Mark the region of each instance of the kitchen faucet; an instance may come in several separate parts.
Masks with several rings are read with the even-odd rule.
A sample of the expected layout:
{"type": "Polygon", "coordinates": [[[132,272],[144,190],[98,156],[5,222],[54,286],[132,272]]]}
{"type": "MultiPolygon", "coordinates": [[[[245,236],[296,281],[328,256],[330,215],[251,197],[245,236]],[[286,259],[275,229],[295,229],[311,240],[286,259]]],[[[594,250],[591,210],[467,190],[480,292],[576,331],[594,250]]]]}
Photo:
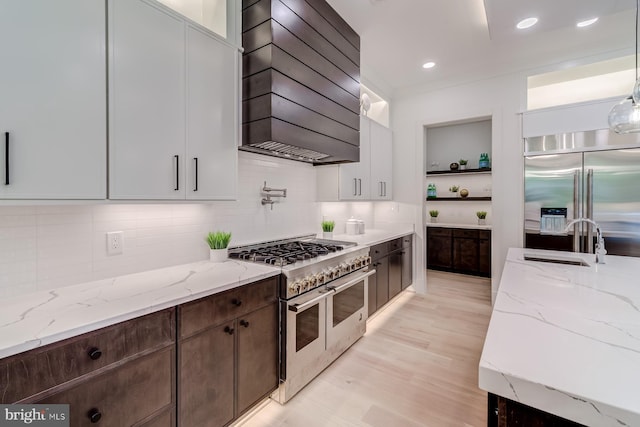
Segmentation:
{"type": "Polygon", "coordinates": [[[593,225],[596,229],[597,238],[597,242],[595,247],[596,263],[601,264],[605,263],[604,259],[607,252],[605,248],[604,239],[599,225],[594,221],[588,218],[578,218],[573,220],[566,225],[565,232],[569,231],[570,227],[577,223],[581,222],[585,222],[593,225]]]}

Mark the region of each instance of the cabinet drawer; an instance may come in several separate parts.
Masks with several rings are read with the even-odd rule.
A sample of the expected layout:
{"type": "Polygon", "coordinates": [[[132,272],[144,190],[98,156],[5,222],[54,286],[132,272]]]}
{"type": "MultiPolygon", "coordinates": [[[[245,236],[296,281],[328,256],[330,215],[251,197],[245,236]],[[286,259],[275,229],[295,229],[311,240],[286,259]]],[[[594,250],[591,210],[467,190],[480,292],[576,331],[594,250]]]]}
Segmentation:
{"type": "Polygon", "coordinates": [[[131,356],[147,351],[163,347],[175,343],[175,326],[174,309],[168,309],[72,338],[10,357],[0,361],[0,403],[13,403],[131,356]]]}
{"type": "Polygon", "coordinates": [[[448,236],[448,237],[452,236],[452,229],[448,228],[434,227],[428,227],[427,230],[427,235],[430,236],[448,236]]]}
{"type": "Polygon", "coordinates": [[[412,247],[412,241],[413,237],[412,235],[408,235],[401,238],[402,242],[402,248],[407,248],[412,247]]]}
{"type": "Polygon", "coordinates": [[[480,230],[470,229],[454,229],[453,232],[453,237],[456,238],[468,238],[477,239],[478,237],[478,231],[480,230]]]}
{"type": "Polygon", "coordinates": [[[92,412],[100,412],[99,425],[103,427],[114,426],[112,427],[130,426],[153,416],[164,409],[171,408],[174,404],[174,392],[175,352],[173,348],[167,348],[131,361],[97,376],[93,376],[73,387],[45,398],[37,403],[50,404],[70,404],[71,426],[88,426],[93,424],[88,415],[92,412]]]}
{"type": "Polygon", "coordinates": [[[491,231],[487,230],[479,230],[479,239],[481,239],[486,240],[491,239],[491,231]]]}
{"type": "Polygon", "coordinates": [[[184,338],[209,327],[217,325],[240,316],[277,301],[277,277],[275,277],[234,289],[179,306],[179,338],[184,338]]]}
{"type": "Polygon", "coordinates": [[[389,241],[389,251],[392,252],[394,251],[402,248],[402,238],[398,238],[389,241]]]}
{"type": "Polygon", "coordinates": [[[375,261],[385,256],[389,253],[389,242],[385,242],[372,246],[370,250],[370,257],[371,255],[373,261],[375,261]]]}

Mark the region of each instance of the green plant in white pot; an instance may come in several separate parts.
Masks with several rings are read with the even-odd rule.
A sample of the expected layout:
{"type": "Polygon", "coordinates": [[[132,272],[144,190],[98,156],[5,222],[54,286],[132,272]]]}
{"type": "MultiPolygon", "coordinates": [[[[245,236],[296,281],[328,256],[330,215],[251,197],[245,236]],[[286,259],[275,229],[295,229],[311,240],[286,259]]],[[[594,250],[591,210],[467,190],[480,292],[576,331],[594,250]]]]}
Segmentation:
{"type": "Polygon", "coordinates": [[[478,220],[478,224],[480,225],[484,225],[486,224],[486,220],[487,212],[485,211],[477,211],[476,213],[478,220]]]}
{"type": "Polygon", "coordinates": [[[323,233],[323,238],[330,239],[334,238],[333,237],[333,231],[335,226],[335,222],[333,221],[326,220],[321,222],[323,233]]]}
{"type": "Polygon", "coordinates": [[[429,213],[431,220],[432,223],[436,223],[438,218],[439,212],[438,210],[430,210],[429,213]]]}
{"type": "Polygon", "coordinates": [[[464,159],[460,159],[459,162],[460,167],[458,168],[461,170],[466,170],[467,164],[468,164],[468,160],[464,159]]]}
{"type": "Polygon", "coordinates": [[[228,255],[228,245],[231,239],[231,233],[219,231],[214,232],[209,232],[207,235],[206,240],[210,248],[210,261],[215,262],[222,262],[226,260],[228,255]]]}

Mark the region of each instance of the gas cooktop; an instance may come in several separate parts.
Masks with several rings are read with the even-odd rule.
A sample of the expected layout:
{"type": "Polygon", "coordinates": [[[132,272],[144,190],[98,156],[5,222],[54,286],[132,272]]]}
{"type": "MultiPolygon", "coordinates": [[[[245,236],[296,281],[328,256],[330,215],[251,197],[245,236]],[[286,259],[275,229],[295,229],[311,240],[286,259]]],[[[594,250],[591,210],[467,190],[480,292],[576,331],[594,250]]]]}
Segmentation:
{"type": "Polygon", "coordinates": [[[235,259],[263,263],[281,267],[301,261],[312,260],[321,256],[336,254],[351,246],[357,245],[352,242],[346,242],[317,239],[310,237],[289,239],[233,248],[229,249],[229,257],[235,259]]]}

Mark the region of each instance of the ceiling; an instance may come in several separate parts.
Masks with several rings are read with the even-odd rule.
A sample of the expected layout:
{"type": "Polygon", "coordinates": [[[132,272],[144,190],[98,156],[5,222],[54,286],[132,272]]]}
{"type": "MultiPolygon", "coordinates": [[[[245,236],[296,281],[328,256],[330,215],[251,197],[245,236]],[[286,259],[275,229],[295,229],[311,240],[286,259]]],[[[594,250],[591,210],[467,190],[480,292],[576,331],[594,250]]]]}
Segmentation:
{"type": "Polygon", "coordinates": [[[635,0],[377,0],[327,0],[330,4],[361,36],[361,64],[363,76],[392,95],[417,89],[427,90],[534,68],[555,66],[561,68],[585,62],[586,57],[605,59],[634,53],[634,38],[635,0]],[[515,30],[516,23],[529,16],[539,17],[538,25],[525,30],[515,30]],[[597,16],[600,20],[589,27],[577,28],[575,23],[597,16]],[[428,61],[436,61],[436,66],[428,71],[420,66],[428,61]]]}

